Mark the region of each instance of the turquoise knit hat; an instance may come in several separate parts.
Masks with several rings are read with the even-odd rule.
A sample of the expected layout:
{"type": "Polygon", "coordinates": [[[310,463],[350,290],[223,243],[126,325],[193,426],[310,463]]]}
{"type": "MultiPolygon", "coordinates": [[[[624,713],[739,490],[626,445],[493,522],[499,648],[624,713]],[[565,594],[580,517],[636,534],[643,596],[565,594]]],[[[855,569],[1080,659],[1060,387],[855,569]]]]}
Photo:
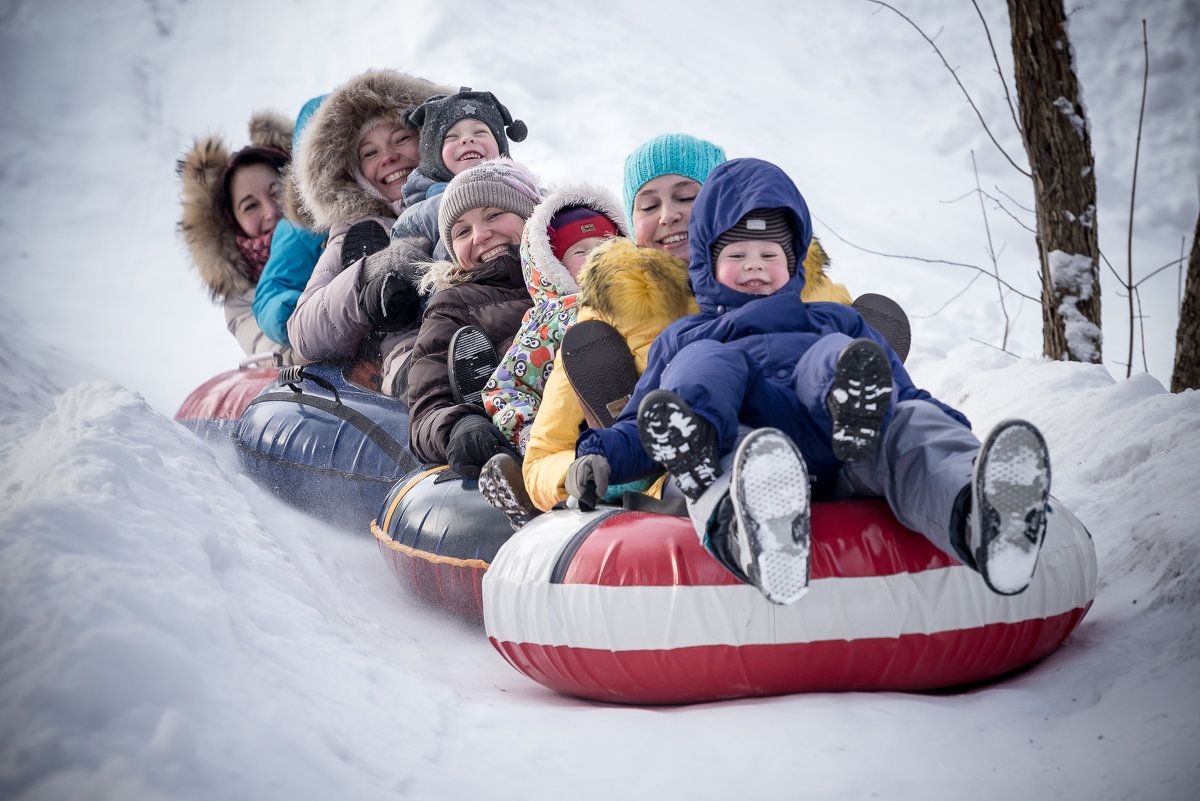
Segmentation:
{"type": "Polygon", "coordinates": [[[624,175],[624,194],[625,208],[632,229],[634,198],[637,192],[648,182],[662,175],[679,174],[703,184],[712,169],[726,160],[726,154],[722,148],[708,141],[687,134],[669,133],[657,136],[647,141],[626,157],[624,175]]]}

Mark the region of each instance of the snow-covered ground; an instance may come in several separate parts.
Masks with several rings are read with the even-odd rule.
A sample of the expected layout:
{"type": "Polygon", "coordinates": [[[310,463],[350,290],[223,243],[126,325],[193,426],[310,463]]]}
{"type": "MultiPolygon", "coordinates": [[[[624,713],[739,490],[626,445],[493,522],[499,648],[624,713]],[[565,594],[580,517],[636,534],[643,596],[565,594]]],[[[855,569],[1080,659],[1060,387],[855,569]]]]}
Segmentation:
{"type": "MultiPolygon", "coordinates": [[[[986,190],[996,186],[1030,207],[1030,191],[989,142],[934,53],[900,18],[867,2],[605,4],[491,2],[319,4],[270,0],[253,6],[181,1],[7,2],[0,9],[0,287],[0,771],[0,799],[642,798],[1195,798],[1200,764],[1200,393],[1166,394],[1174,343],[1175,269],[1144,284],[1149,373],[1123,379],[1127,323],[1112,274],[1105,270],[1105,367],[1041,362],[1038,308],[1011,300],[1013,356],[998,352],[1003,318],[987,278],[942,308],[972,277],[968,270],[865,255],[837,236],[877,251],[988,265],[981,212],[973,191],[972,149],[986,190]],[[265,105],[292,114],[309,97],[372,65],[495,91],[532,130],[513,150],[549,183],[586,178],[617,186],[624,152],[665,129],[692,132],[783,165],[804,190],[843,284],[896,297],[916,318],[912,371],[919,384],[967,412],[981,432],[1006,415],[1029,417],[1048,435],[1056,492],[1096,538],[1101,581],[1095,606],[1063,648],[1031,670],[992,686],[958,694],[817,694],[663,709],[610,707],[556,696],[512,670],[475,630],[405,598],[366,532],[329,530],[264,495],[238,471],[230,449],[203,443],[170,420],[186,393],[239,356],[217,310],[207,304],[177,239],[174,161],[193,135],[218,129],[241,145],[249,111],[265,105]]],[[[1133,254],[1137,276],[1177,258],[1196,220],[1200,117],[1200,11],[1191,0],[1161,0],[1135,13],[1118,0],[1079,5],[1070,22],[1098,160],[1101,246],[1122,273],[1141,76],[1141,14],[1148,20],[1152,68],[1139,175],[1133,254]]],[[[972,5],[952,0],[898,3],[944,47],[1009,152],[1019,149],[972,5]]],[[[988,203],[1005,278],[1036,295],[1033,237],[988,203]]],[[[981,3],[1006,65],[1008,41],[1004,3],[981,3]]]]}

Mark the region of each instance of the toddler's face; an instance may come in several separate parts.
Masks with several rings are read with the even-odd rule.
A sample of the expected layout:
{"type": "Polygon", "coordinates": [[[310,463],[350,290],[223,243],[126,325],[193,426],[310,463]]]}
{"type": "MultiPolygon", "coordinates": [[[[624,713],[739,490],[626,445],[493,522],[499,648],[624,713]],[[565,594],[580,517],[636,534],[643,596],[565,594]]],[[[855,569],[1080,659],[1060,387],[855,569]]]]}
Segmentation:
{"type": "Polygon", "coordinates": [[[442,160],[449,172],[456,175],[483,161],[497,158],[499,154],[499,146],[490,128],[479,120],[467,118],[458,122],[447,131],[442,144],[442,160]]]}
{"type": "Polygon", "coordinates": [[[677,174],[660,176],[648,182],[639,189],[634,198],[632,223],[636,245],[664,250],[685,261],[689,261],[688,226],[693,204],[700,189],[700,183],[677,174]]]}
{"type": "Polygon", "coordinates": [[[500,256],[509,244],[519,244],[523,231],[525,220],[514,213],[491,207],[467,210],[450,228],[451,247],[460,265],[467,268],[474,268],[500,256]]]}
{"type": "Polygon", "coordinates": [[[567,249],[561,261],[573,279],[577,277],[589,254],[593,249],[605,241],[606,237],[586,237],[577,242],[567,249]]]}
{"type": "Polygon", "coordinates": [[[393,123],[387,123],[376,126],[365,134],[359,146],[358,154],[360,170],[368,182],[390,201],[396,201],[401,198],[404,184],[411,172],[419,163],[419,134],[417,130],[393,123]]]}
{"type": "Polygon", "coordinates": [[[280,200],[282,193],[282,185],[279,172],[267,164],[256,163],[239,168],[230,179],[229,188],[235,220],[244,234],[249,237],[257,237],[272,231],[280,217],[280,200]]]}
{"type": "Polygon", "coordinates": [[[769,295],[783,287],[789,279],[786,256],[779,243],[762,240],[737,240],[724,247],[718,255],[715,270],[717,281],[722,285],[740,292],[757,295],[769,295]]]}

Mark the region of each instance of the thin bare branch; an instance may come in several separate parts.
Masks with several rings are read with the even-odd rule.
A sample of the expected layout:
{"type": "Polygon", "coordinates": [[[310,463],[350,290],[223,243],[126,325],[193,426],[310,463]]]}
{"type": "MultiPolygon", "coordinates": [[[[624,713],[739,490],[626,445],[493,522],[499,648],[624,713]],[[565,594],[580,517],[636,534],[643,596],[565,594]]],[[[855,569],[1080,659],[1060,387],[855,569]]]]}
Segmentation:
{"type": "Polygon", "coordinates": [[[937,201],[940,203],[948,205],[952,205],[970,197],[975,194],[977,190],[968,190],[968,191],[957,197],[946,200],[937,201]]]}
{"type": "Polygon", "coordinates": [[[1182,256],[1180,259],[1174,260],[1157,268],[1133,284],[1133,288],[1137,288],[1143,283],[1161,272],[1185,261],[1185,260],[1182,256]]]}
{"type": "Polygon", "coordinates": [[[1037,230],[1023,221],[1013,213],[996,197],[983,191],[983,195],[996,204],[996,208],[1000,210],[1010,217],[1015,223],[1030,233],[1036,236],[1037,230]]]}
{"type": "Polygon", "coordinates": [[[970,340],[982,345],[995,349],[1019,359],[1017,355],[1003,348],[999,348],[992,344],[976,338],[971,337],[970,340]]]}
{"type": "Polygon", "coordinates": [[[1102,250],[1100,250],[1099,252],[1102,260],[1112,273],[1122,288],[1123,287],[1128,288],[1124,278],[1117,272],[1102,250]]]}
{"type": "Polygon", "coordinates": [[[1007,341],[1011,324],[1004,300],[1003,288],[1000,279],[998,263],[990,230],[990,226],[987,216],[981,187],[979,182],[977,165],[973,149],[971,155],[972,166],[976,184],[976,189],[979,194],[979,203],[984,224],[987,242],[987,250],[993,266],[993,271],[996,279],[998,296],[1004,321],[1002,344],[1002,349],[1007,351],[1007,341]]]}
{"type": "Polygon", "coordinates": [[[910,18],[890,4],[881,0],[867,0],[867,1],[886,8],[899,16],[911,25],[927,42],[934,50],[944,65],[950,72],[980,121],[985,132],[999,151],[1019,173],[1032,180],[1032,174],[1018,165],[1000,144],[991,131],[971,96],[959,78],[957,72],[948,62],[934,41],[910,18]]]}
{"type": "Polygon", "coordinates": [[[968,291],[981,276],[981,274],[975,274],[960,291],[956,293],[947,300],[937,309],[931,313],[926,315],[921,315],[913,314],[908,316],[914,319],[929,319],[935,317],[943,311],[956,300],[968,291]]]}
{"type": "Polygon", "coordinates": [[[1177,280],[1177,316],[1181,314],[1182,310],[1182,294],[1184,273],[1183,262],[1183,258],[1185,249],[1186,237],[1181,237],[1180,262],[1177,280]]]}
{"type": "MultiPolygon", "coordinates": [[[[851,247],[862,252],[887,258],[914,261],[930,264],[938,264],[974,270],[990,277],[994,274],[977,265],[947,260],[887,253],[874,250],[864,247],[848,240],[842,236],[826,222],[814,214],[813,218],[822,224],[833,235],[842,242],[851,247]]],[[[1040,304],[1041,300],[1023,292],[1002,279],[997,278],[1004,286],[1015,294],[1026,299],[1040,304]]]]}
{"type": "Polygon", "coordinates": [[[1035,209],[1026,207],[1010,195],[1002,190],[999,185],[995,185],[997,192],[1003,195],[1011,202],[1019,208],[1029,213],[1034,214],[1036,213],[1035,209]]]}
{"type": "Polygon", "coordinates": [[[1144,328],[1144,319],[1140,294],[1135,287],[1134,292],[1136,296],[1138,312],[1139,331],[1141,347],[1141,353],[1143,361],[1143,372],[1149,372],[1146,354],[1146,344],[1144,328]]]}
{"type": "MultiPolygon", "coordinates": [[[[1149,65],[1148,44],[1145,18],[1142,22],[1143,35],[1144,65],[1143,82],[1135,148],[1135,154],[1132,179],[1127,244],[1127,286],[1135,289],[1137,285],[1133,279],[1133,269],[1132,254],[1134,217],[1138,164],[1140,156],[1140,145],[1142,134],[1149,65]]],[[[1133,352],[1134,291],[1129,296],[1130,336],[1128,357],[1127,378],[1131,376],[1133,352]]]]}
{"type": "Polygon", "coordinates": [[[1006,101],[1013,121],[1017,131],[1023,135],[1023,130],[1018,118],[1001,65],[990,33],[990,29],[980,8],[977,0],[971,0],[983,26],[996,69],[997,74],[1002,84],[1006,101]]]}

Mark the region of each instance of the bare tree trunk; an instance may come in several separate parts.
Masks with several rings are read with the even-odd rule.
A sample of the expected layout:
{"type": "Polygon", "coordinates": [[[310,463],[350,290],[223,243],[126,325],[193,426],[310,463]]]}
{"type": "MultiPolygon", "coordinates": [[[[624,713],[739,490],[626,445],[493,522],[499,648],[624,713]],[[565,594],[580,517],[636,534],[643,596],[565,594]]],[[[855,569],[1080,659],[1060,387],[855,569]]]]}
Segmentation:
{"type": "Polygon", "coordinates": [[[1034,179],[1038,250],[1041,263],[1044,355],[1054,359],[1099,363],[1102,357],[1098,235],[1096,224],[1096,188],[1090,135],[1073,66],[1071,45],[1067,34],[1062,0],[1008,0],[1014,57],[1014,70],[1024,142],[1034,179]]]}
{"type": "Polygon", "coordinates": [[[1185,289],[1177,331],[1175,361],[1171,384],[1171,392],[1178,392],[1188,389],[1200,389],[1200,216],[1198,219],[1188,262],[1185,289]]]}

